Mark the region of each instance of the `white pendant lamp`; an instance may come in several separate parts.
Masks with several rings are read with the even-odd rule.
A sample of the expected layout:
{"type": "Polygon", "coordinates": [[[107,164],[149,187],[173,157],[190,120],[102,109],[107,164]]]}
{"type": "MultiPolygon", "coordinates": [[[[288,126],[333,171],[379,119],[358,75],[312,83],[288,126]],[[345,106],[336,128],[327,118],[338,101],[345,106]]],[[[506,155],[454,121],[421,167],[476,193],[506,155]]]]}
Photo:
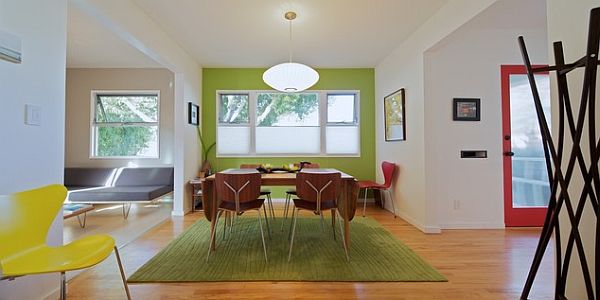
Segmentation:
{"type": "Polygon", "coordinates": [[[289,21],[290,35],[289,62],[279,64],[270,68],[263,73],[263,81],[271,87],[276,90],[290,93],[303,91],[309,88],[318,82],[319,78],[319,74],[312,68],[306,65],[292,62],[292,22],[296,17],[296,12],[288,12],[283,16],[289,21]]]}

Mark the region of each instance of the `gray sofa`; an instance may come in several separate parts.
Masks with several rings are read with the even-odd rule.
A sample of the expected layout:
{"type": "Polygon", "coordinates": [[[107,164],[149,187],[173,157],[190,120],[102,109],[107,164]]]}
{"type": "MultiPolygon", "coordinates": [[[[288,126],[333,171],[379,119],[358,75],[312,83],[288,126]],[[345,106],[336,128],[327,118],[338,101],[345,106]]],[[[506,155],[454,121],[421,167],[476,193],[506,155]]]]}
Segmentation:
{"type": "Polygon", "coordinates": [[[141,167],[139,168],[65,168],[64,179],[64,184],[69,191],[68,197],[68,201],[74,203],[123,203],[123,213],[126,219],[129,212],[131,203],[152,201],[173,191],[173,179],[174,171],[172,167],[141,167]]]}

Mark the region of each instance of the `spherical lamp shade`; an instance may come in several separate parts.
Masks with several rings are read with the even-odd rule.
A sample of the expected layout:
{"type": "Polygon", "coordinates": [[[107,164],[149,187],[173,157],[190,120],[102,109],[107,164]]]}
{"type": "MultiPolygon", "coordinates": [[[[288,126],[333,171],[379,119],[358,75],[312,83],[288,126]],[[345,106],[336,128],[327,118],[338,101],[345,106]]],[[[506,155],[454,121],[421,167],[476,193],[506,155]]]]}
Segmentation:
{"type": "Polygon", "coordinates": [[[303,91],[309,88],[318,82],[319,78],[319,74],[313,69],[308,66],[302,64],[289,62],[290,63],[281,63],[270,68],[263,73],[263,81],[271,87],[276,90],[290,93],[303,91]]]}

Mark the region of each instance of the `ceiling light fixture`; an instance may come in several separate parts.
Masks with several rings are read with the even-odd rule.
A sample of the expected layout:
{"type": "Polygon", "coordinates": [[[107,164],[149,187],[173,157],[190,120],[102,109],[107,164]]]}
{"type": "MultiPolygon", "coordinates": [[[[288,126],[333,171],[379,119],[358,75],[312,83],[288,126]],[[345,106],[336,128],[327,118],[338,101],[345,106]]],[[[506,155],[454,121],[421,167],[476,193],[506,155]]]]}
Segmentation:
{"type": "Polygon", "coordinates": [[[306,65],[292,62],[292,21],[297,17],[296,12],[286,12],[284,16],[289,22],[289,34],[290,38],[289,43],[289,62],[279,64],[270,68],[263,73],[263,81],[271,87],[278,91],[291,93],[295,92],[299,92],[307,89],[314,85],[319,79],[319,74],[312,68],[306,65]]]}

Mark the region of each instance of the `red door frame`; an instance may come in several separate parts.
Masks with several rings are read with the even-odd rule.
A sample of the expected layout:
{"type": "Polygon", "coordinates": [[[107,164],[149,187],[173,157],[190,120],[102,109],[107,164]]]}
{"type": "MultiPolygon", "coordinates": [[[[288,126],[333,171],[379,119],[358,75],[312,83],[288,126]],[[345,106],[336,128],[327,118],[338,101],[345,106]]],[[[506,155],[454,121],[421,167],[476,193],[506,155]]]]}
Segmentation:
{"type": "MultiPolygon", "coordinates": [[[[505,226],[509,227],[530,226],[543,226],[547,208],[538,207],[526,208],[514,208],[512,204],[512,160],[511,156],[503,156],[504,184],[504,214],[505,226]]],[[[510,100],[510,74],[526,74],[526,69],[524,65],[501,65],[501,80],[502,102],[502,118],[503,122],[502,127],[503,133],[503,137],[511,135],[510,100]]],[[[503,138],[503,153],[512,151],[511,140],[503,138]]],[[[547,67],[547,65],[534,65],[533,68],[543,67],[547,67]]]]}

